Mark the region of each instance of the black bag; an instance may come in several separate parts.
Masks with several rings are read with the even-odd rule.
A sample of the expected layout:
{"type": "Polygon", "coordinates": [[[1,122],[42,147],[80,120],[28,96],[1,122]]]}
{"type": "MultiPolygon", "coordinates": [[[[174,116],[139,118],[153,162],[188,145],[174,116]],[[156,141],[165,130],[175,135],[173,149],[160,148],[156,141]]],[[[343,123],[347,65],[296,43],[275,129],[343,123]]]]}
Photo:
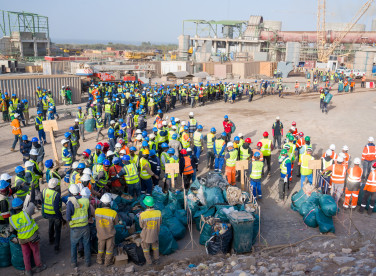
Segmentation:
{"type": "Polygon", "coordinates": [[[128,255],[130,261],[131,261],[137,265],[141,266],[145,264],[146,262],[146,260],[144,256],[142,247],[140,246],[138,246],[134,243],[128,243],[123,246],[124,249],[128,255]]]}
{"type": "Polygon", "coordinates": [[[227,231],[223,234],[221,235],[217,235],[217,234],[213,236],[205,243],[207,254],[214,255],[222,253],[225,254],[229,253],[231,251],[232,233],[232,229],[230,226],[227,231]]]}

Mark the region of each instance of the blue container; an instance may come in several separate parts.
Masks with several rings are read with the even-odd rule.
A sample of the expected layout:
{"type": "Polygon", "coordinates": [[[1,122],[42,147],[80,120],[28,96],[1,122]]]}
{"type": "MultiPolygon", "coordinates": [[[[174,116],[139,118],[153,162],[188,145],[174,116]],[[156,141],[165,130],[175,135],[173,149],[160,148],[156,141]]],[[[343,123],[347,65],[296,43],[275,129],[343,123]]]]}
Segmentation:
{"type": "Polygon", "coordinates": [[[95,119],[94,118],[86,120],[84,124],[85,128],[85,131],[90,133],[93,132],[94,132],[95,123],[95,119]]]}

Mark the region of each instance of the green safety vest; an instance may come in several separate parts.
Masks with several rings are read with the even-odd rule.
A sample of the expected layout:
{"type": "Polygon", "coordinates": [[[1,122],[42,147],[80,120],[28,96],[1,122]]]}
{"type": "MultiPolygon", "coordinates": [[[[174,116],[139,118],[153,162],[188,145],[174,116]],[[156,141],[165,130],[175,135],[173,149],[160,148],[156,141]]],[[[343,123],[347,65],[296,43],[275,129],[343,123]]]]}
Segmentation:
{"type": "MultiPolygon", "coordinates": [[[[17,197],[24,198],[22,197],[27,197],[25,196],[29,193],[30,189],[30,187],[28,191],[24,191],[20,189],[19,190],[18,189],[16,193],[17,197]]],[[[15,180],[15,184],[17,188],[17,184],[18,180],[22,180],[22,182],[26,183],[26,180],[25,179],[20,177],[16,175],[15,180]]]]}
{"type": "Polygon", "coordinates": [[[207,136],[207,149],[213,149],[214,144],[213,139],[215,136],[214,134],[210,133],[208,133],[207,136]]]}
{"type": "Polygon", "coordinates": [[[144,168],[145,165],[148,164],[150,168],[150,164],[149,161],[144,158],[141,158],[140,162],[141,170],[140,175],[141,179],[142,179],[146,180],[151,178],[151,176],[149,174],[144,168]]]}
{"type": "Polygon", "coordinates": [[[252,164],[252,171],[250,175],[250,179],[251,178],[256,180],[261,179],[262,175],[262,173],[263,165],[264,165],[262,161],[253,161],[252,164]]]}
{"type": "Polygon", "coordinates": [[[161,136],[160,133],[162,130],[158,130],[157,135],[158,143],[162,143],[167,141],[167,136],[161,136]]]}
{"type": "Polygon", "coordinates": [[[80,208],[76,208],[74,209],[74,213],[71,218],[71,220],[69,223],[70,227],[73,228],[78,227],[82,227],[88,225],[88,211],[90,203],[88,198],[81,198],[77,200],[80,206],[80,208]]]}
{"type": "Polygon", "coordinates": [[[229,152],[230,156],[226,161],[226,166],[231,167],[235,167],[235,166],[237,159],[238,154],[237,150],[233,149],[235,150],[233,150],[229,152]]]}
{"type": "Polygon", "coordinates": [[[217,154],[219,154],[222,149],[222,148],[225,143],[226,142],[222,139],[217,139],[215,142],[215,146],[217,154]]]}
{"type": "Polygon", "coordinates": [[[136,165],[132,163],[123,167],[126,173],[125,178],[126,184],[129,185],[135,184],[139,182],[138,171],[136,165]]]}
{"type": "Polygon", "coordinates": [[[97,184],[97,185],[99,188],[103,188],[106,185],[109,178],[108,172],[104,170],[103,165],[102,165],[99,170],[98,173],[98,174],[102,171],[103,171],[105,175],[105,179],[100,179],[97,184]]]}
{"type": "Polygon", "coordinates": [[[84,123],[84,119],[85,115],[83,112],[79,113],[81,112],[77,112],[77,116],[79,121],[79,124],[83,124],[84,123]]]}
{"type": "Polygon", "coordinates": [[[195,132],[194,133],[194,144],[196,147],[200,147],[202,146],[201,143],[201,139],[202,133],[197,131],[195,132]]]}
{"type": "Polygon", "coordinates": [[[250,158],[249,148],[245,149],[241,146],[239,147],[240,153],[240,160],[248,160],[249,156],[250,158]]]}
{"type": "Polygon", "coordinates": [[[112,111],[111,106],[110,104],[105,104],[105,113],[111,114],[111,109],[112,111]]]}
{"type": "Polygon", "coordinates": [[[62,162],[68,165],[70,165],[72,162],[72,157],[64,157],[64,150],[66,149],[68,149],[63,146],[62,149],[62,162]]]}
{"type": "Polygon", "coordinates": [[[289,157],[288,157],[284,159],[281,163],[280,167],[281,173],[286,175],[287,173],[287,167],[285,163],[288,161],[289,161],[291,162],[289,157]]]}
{"type": "Polygon", "coordinates": [[[12,226],[17,232],[17,237],[22,240],[25,240],[31,238],[38,229],[38,225],[35,223],[34,219],[30,218],[30,217],[26,212],[22,211],[19,213],[11,216],[10,219],[10,223],[12,226]]]}
{"type": "Polygon", "coordinates": [[[104,127],[104,123],[102,118],[97,118],[96,121],[96,127],[99,128],[103,128],[104,127]]]}
{"type": "Polygon", "coordinates": [[[35,185],[35,188],[38,188],[39,186],[39,177],[37,176],[36,175],[33,171],[27,170],[25,171],[28,172],[32,175],[32,183],[36,184],[35,185]]]}
{"type": "Polygon", "coordinates": [[[43,122],[43,117],[41,117],[37,116],[35,120],[35,123],[39,130],[42,130],[43,129],[43,125],[42,120],[43,122]]]}
{"type": "Polygon", "coordinates": [[[262,143],[261,151],[264,157],[265,156],[270,156],[271,154],[271,140],[267,139],[264,138],[263,140],[262,138],[260,142],[262,143]]]}
{"type": "Polygon", "coordinates": [[[47,188],[43,190],[43,198],[44,202],[43,205],[43,209],[45,214],[55,215],[56,213],[53,206],[57,193],[57,192],[51,189],[47,188]]]}

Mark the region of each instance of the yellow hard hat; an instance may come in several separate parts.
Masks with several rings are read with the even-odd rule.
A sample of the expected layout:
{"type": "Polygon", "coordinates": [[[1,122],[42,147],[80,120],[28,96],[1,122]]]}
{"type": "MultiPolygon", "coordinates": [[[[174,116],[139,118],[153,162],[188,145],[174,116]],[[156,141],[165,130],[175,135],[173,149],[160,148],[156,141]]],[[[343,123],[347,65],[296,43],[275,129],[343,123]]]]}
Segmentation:
{"type": "Polygon", "coordinates": [[[145,154],[149,154],[149,149],[143,149],[142,152],[142,154],[147,155],[145,154]]]}

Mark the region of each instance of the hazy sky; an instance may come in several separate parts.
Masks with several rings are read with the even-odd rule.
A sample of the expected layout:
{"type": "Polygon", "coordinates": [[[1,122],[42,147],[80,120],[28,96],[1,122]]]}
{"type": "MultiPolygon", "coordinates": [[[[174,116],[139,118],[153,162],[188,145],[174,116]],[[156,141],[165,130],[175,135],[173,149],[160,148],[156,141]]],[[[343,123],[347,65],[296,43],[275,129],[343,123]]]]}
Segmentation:
{"type": "MultiPolygon", "coordinates": [[[[112,41],[128,41],[135,42],[144,41],[177,43],[177,37],[182,33],[182,20],[187,19],[220,20],[221,19],[248,20],[250,15],[262,15],[265,20],[275,20],[282,21],[282,30],[316,30],[317,0],[264,0],[260,1],[250,0],[136,0],[66,0],[62,1],[52,0],[2,0],[0,8],[4,10],[33,12],[49,17],[50,27],[50,36],[53,41],[99,41],[103,42],[112,41]]],[[[347,22],[352,18],[366,0],[327,0],[327,21],[336,22],[347,22]]],[[[366,30],[370,30],[372,16],[376,19],[376,10],[373,6],[359,23],[367,24],[366,30]]],[[[186,30],[194,33],[192,26],[186,30]]]]}

